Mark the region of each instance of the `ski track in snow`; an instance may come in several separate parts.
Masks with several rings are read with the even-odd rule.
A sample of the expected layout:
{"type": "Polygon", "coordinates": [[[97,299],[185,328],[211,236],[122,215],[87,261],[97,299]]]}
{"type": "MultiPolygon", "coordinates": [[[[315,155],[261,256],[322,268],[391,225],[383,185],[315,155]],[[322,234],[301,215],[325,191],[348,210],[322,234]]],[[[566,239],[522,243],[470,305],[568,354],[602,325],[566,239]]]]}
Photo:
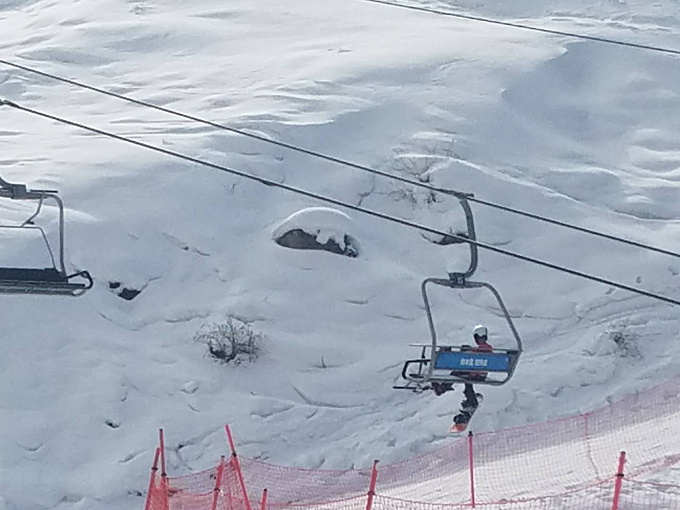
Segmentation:
{"type": "MultiPolygon", "coordinates": [[[[465,247],[437,247],[418,233],[349,211],[363,255],[357,259],[282,248],[270,241],[274,227],[300,209],[325,204],[32,117],[4,107],[0,123],[0,175],[7,180],[60,191],[67,206],[67,267],[88,269],[96,279],[96,288],[79,300],[5,296],[0,381],[0,508],[9,510],[105,508],[141,508],[159,426],[167,431],[169,473],[178,475],[211,467],[227,449],[222,426],[230,422],[241,455],[290,466],[338,469],[404,460],[447,443],[446,431],[461,396],[458,391],[439,398],[392,391],[401,363],[417,353],[408,343],[428,341],[419,281],[468,264],[465,247]],[[194,335],[203,323],[222,321],[227,313],[247,320],[267,338],[258,363],[233,367],[212,362],[194,335]],[[143,291],[131,302],[118,297],[109,282],[143,291]]],[[[357,1],[202,0],[189,4],[173,0],[78,2],[70,0],[7,0],[0,5],[1,58],[410,178],[426,175],[432,184],[473,192],[479,197],[680,252],[680,163],[678,82],[680,63],[676,57],[421,14],[357,1]]],[[[673,307],[482,251],[477,276],[499,288],[525,341],[526,352],[510,385],[488,389],[474,425],[480,431],[532,423],[593,409],[676,376],[679,324],[673,307]],[[611,339],[617,332],[630,340],[623,349],[611,339]]],[[[0,98],[269,179],[447,230],[465,225],[455,200],[126,103],[1,66],[0,98]]],[[[473,205],[480,241],[677,298],[680,262],[473,205]]],[[[677,2],[609,1],[422,1],[417,4],[661,46],[679,48],[677,2]]],[[[468,343],[473,323],[486,322],[497,347],[508,337],[494,303],[476,291],[458,297],[439,290],[432,298],[438,329],[449,342],[468,343]]],[[[3,236],[0,260],[41,261],[44,255],[34,237],[10,244],[3,236]]],[[[32,213],[29,204],[0,204],[3,221],[21,221],[32,213]]],[[[53,241],[57,232],[53,211],[46,211],[46,231],[53,241]]],[[[653,479],[676,483],[670,470],[653,479]]]]}

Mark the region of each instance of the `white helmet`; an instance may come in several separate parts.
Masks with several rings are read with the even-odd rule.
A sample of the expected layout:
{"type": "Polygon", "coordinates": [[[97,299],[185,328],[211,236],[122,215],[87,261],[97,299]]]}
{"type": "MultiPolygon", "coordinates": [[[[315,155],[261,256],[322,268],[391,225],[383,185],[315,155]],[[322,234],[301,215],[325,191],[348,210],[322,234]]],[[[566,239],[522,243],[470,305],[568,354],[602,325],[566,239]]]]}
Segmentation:
{"type": "Polygon", "coordinates": [[[480,324],[481,325],[476,325],[473,330],[473,335],[476,337],[481,337],[486,338],[488,334],[487,328],[484,326],[480,324]]]}

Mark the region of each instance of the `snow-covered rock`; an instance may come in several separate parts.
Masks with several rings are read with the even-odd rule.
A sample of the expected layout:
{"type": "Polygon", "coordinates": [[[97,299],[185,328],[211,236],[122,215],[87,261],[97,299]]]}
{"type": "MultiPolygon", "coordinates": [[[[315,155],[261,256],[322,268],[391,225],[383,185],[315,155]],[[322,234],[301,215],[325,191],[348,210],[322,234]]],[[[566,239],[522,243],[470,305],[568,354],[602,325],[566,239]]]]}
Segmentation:
{"type": "Polygon", "coordinates": [[[350,217],[341,211],[325,207],[311,207],[299,211],[291,215],[284,220],[273,230],[272,237],[276,243],[289,248],[298,249],[322,250],[351,257],[358,257],[360,253],[359,243],[354,233],[355,227],[350,217]]]}

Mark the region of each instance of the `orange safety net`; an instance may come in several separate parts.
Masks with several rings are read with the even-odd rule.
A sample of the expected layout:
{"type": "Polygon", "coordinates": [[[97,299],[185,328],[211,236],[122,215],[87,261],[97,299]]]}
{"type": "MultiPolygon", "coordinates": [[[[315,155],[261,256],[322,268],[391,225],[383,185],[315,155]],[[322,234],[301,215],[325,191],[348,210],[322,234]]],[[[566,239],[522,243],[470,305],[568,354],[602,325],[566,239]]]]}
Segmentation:
{"type": "Polygon", "coordinates": [[[266,508],[297,507],[317,510],[402,510],[453,510],[476,507],[492,510],[611,509],[618,502],[618,510],[680,509],[680,487],[643,478],[649,474],[662,472],[680,461],[680,385],[678,379],[592,412],[540,424],[458,438],[442,448],[402,462],[382,466],[378,469],[314,470],[282,467],[257,460],[234,456],[210,469],[185,476],[163,478],[153,471],[145,510],[262,510],[266,508]],[[621,450],[625,450],[625,467],[618,473],[621,450]],[[377,483],[371,487],[373,475],[377,476],[377,483]]]}

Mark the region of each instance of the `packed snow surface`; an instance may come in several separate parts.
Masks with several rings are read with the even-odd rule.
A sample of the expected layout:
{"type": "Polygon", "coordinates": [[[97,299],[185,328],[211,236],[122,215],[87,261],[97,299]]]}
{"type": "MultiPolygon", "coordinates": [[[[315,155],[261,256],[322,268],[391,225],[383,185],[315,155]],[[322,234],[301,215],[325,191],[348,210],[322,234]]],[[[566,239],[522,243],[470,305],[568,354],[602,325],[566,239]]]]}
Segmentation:
{"type": "MultiPolygon", "coordinates": [[[[438,398],[393,390],[404,360],[419,354],[408,344],[430,342],[419,287],[421,279],[467,268],[468,252],[464,245],[437,246],[435,237],[355,211],[347,211],[366,255],[353,259],[325,252],[288,250],[272,242],[272,230],[296,211],[328,204],[1,106],[0,111],[0,177],[38,189],[58,189],[66,205],[66,269],[88,269],[96,280],[95,288],[80,299],[3,295],[0,370],[0,509],[141,509],[159,426],[167,431],[169,472],[179,474],[209,468],[226,449],[222,426],[230,423],[241,455],[290,466],[343,469],[404,460],[448,443],[447,429],[461,397],[459,391],[438,398]],[[266,339],[257,362],[235,366],[216,363],[193,337],[203,324],[225,321],[229,315],[246,321],[266,339]],[[119,297],[121,288],[141,291],[132,301],[119,297]]],[[[680,97],[680,61],[673,55],[433,15],[356,0],[100,0],[7,0],[0,2],[0,58],[414,180],[472,193],[478,198],[680,252],[680,97]]],[[[674,306],[481,249],[476,279],[492,283],[502,294],[526,347],[514,379],[503,387],[481,389],[485,397],[473,427],[480,431],[521,425],[590,410],[678,375],[680,321],[674,306]]],[[[11,68],[0,64],[0,98],[196,158],[448,232],[460,232],[465,218],[455,199],[11,68]]],[[[679,300],[679,259],[592,237],[473,204],[479,241],[679,300]]],[[[411,4],[644,44],[680,49],[680,4],[674,1],[415,1],[411,4]]],[[[447,343],[470,343],[473,325],[486,324],[494,347],[512,346],[509,330],[490,295],[439,289],[431,296],[438,332],[447,343]]],[[[50,262],[41,238],[14,239],[3,231],[0,262],[43,267],[50,262]]],[[[13,226],[31,216],[34,205],[4,200],[0,218],[13,226]]],[[[46,204],[40,220],[54,248],[58,225],[54,208],[46,204]]]]}

